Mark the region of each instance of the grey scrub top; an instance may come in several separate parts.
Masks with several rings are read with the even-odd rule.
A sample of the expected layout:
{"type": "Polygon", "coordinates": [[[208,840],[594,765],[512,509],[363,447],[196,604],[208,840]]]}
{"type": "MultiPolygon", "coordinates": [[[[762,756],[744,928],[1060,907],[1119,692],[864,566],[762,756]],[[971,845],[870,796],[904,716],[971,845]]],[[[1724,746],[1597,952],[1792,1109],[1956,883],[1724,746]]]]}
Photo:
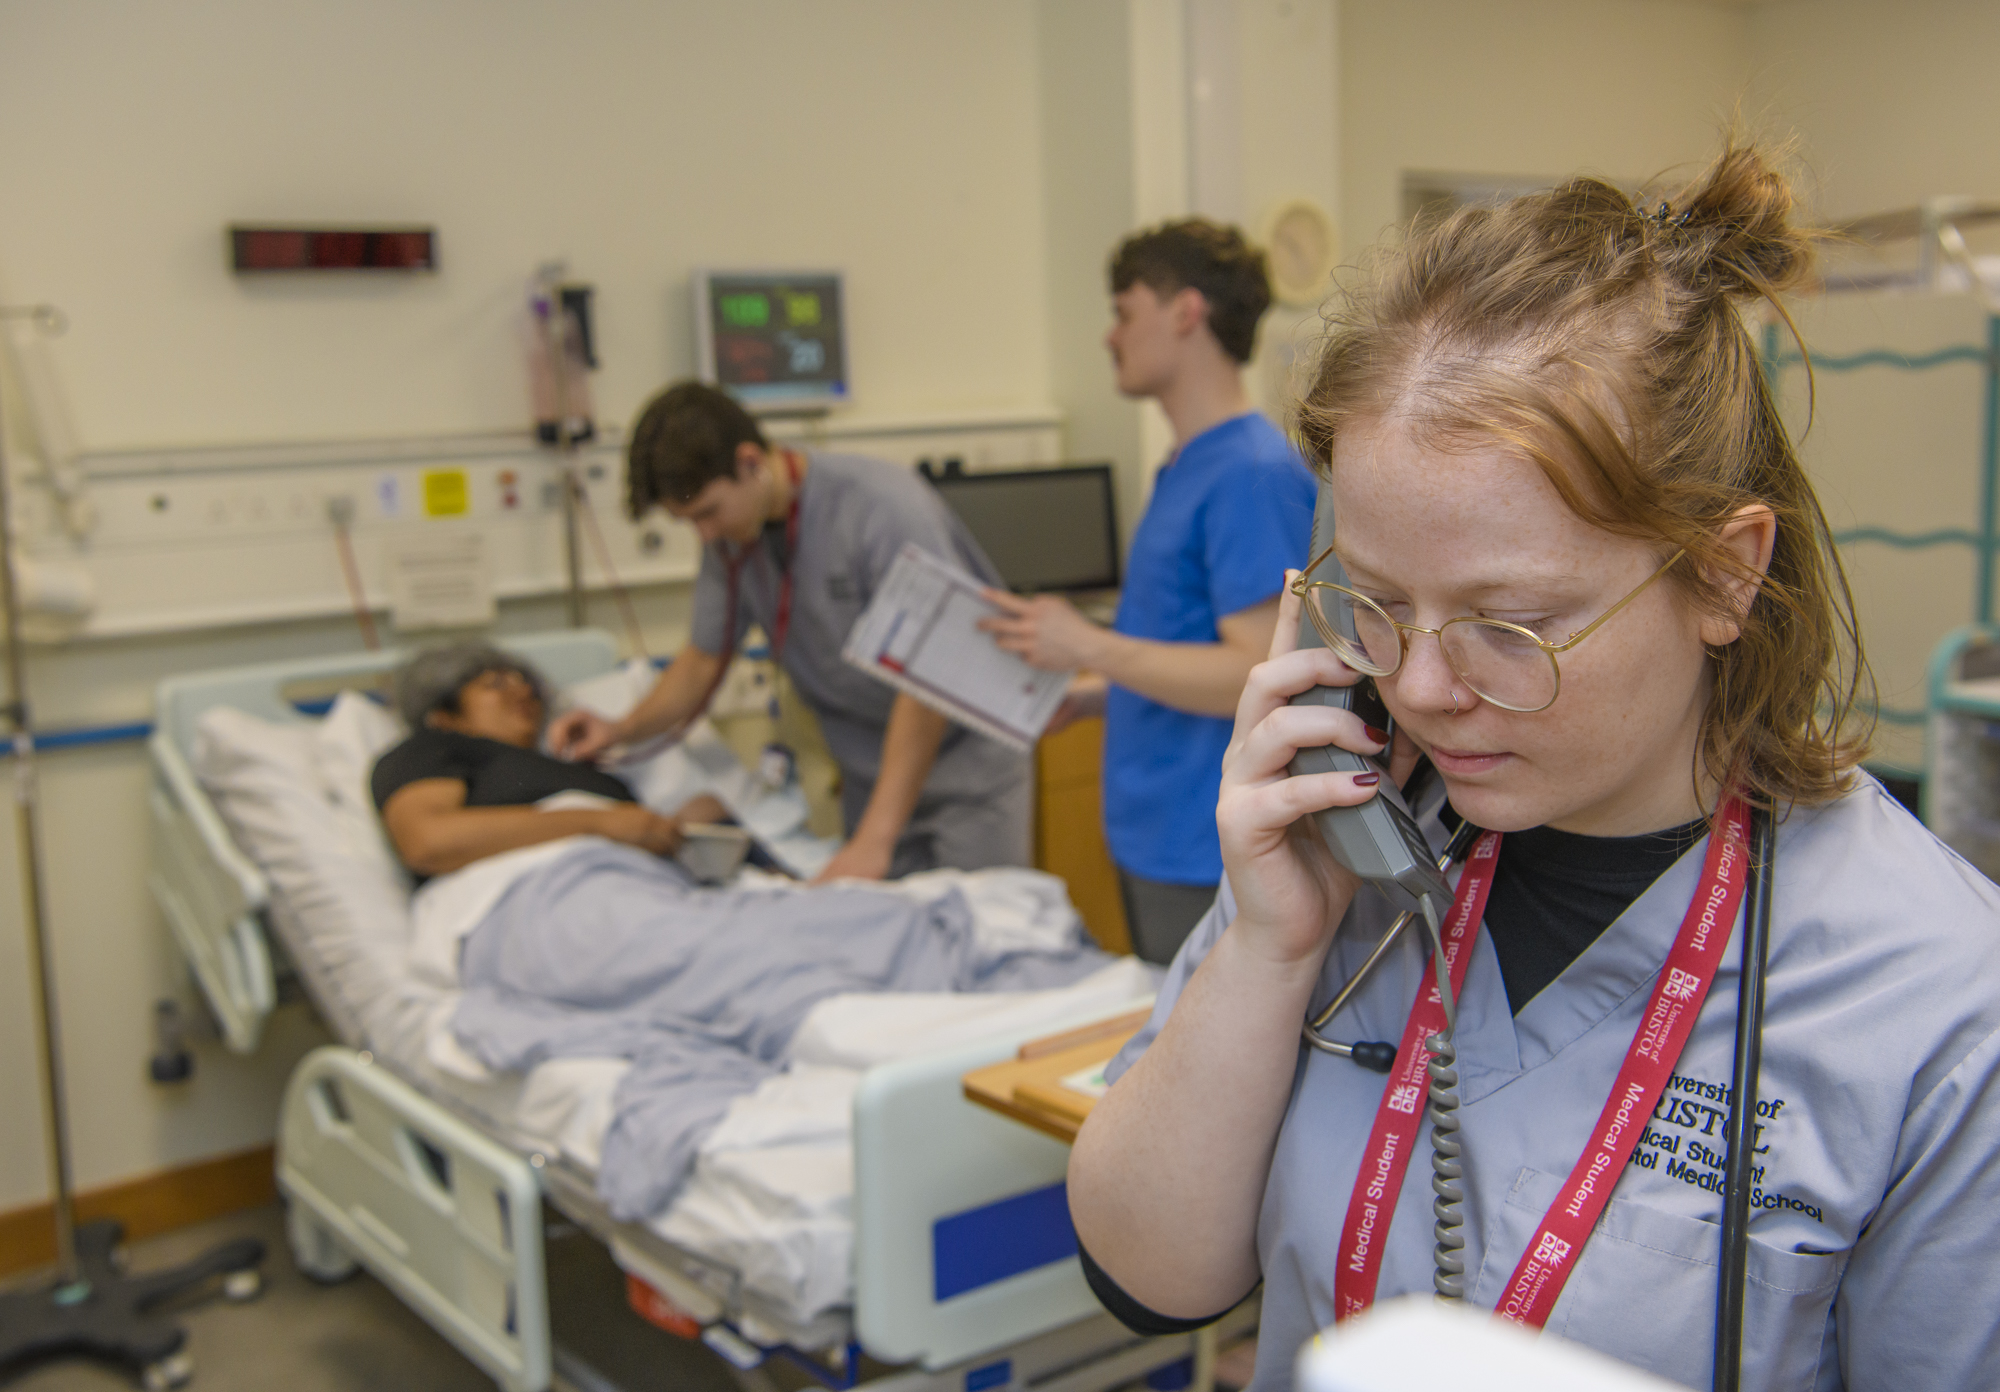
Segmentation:
{"type": "MultiPolygon", "coordinates": [[[[872,786],[880,769],[881,745],[896,689],[843,662],[840,650],[904,542],[913,543],[997,586],[1003,582],[964,525],[926,480],[907,467],[876,458],[812,452],[799,494],[798,540],[791,564],[795,583],[788,634],[778,660],[817,715],[826,743],[846,782],[872,786]]],[[[721,653],[755,623],[774,635],[782,577],[768,549],[759,545],[742,565],[734,635],[725,634],[729,572],[716,547],[705,547],[695,587],[692,642],[706,653],[721,653]]],[[[1026,778],[1026,756],[955,724],[946,734],[924,787],[924,797],[957,800],[997,796],[1026,778]]]]}
{"type": "MultiPolygon", "coordinates": [[[[1745,1387],[1813,1389],[2000,1389],[2000,891],[1864,775],[1852,792],[1822,807],[1795,810],[1780,824],[1760,1090],[1744,1350],[1745,1387]]],[[[1512,1016],[1489,937],[1478,936],[1458,1009],[1469,1301],[1491,1309],[1583,1146],[1623,1059],[1699,877],[1706,840],[1691,849],[1551,985],[1512,1016]]],[[[1740,940],[1728,951],[1673,1077],[1550,1317],[1547,1329],[1691,1387],[1710,1386],[1727,1096],[1732,1070],[1740,940]]],[[[1385,1080],[1342,1059],[1302,1048],[1256,1233],[1265,1290],[1255,1392],[1289,1388],[1296,1349],[1331,1320],[1339,1232],[1385,1080]]],[[[1412,1159],[1383,1254],[1378,1300],[1432,1287],[1428,1135],[1412,1159]]],[[[1400,1039],[1428,952],[1413,932],[1330,1030],[1334,1039],[1400,1039]]],[[[1173,965],[1151,1021],[1107,1071],[1116,1079],[1153,1039],[1187,979],[1235,914],[1228,885],[1173,965]]],[[[1352,973],[1392,918],[1381,896],[1364,890],[1331,949],[1315,1005],[1352,973]]]]}

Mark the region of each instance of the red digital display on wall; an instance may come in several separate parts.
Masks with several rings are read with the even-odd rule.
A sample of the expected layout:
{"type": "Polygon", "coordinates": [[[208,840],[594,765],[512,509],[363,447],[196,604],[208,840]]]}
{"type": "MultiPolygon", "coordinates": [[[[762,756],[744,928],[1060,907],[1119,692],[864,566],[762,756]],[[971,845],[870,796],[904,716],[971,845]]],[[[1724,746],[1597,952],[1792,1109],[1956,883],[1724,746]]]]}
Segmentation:
{"type": "Polygon", "coordinates": [[[229,228],[233,270],[240,272],[360,270],[425,271],[437,269],[437,241],[434,228],[320,229],[237,225],[229,228]]]}

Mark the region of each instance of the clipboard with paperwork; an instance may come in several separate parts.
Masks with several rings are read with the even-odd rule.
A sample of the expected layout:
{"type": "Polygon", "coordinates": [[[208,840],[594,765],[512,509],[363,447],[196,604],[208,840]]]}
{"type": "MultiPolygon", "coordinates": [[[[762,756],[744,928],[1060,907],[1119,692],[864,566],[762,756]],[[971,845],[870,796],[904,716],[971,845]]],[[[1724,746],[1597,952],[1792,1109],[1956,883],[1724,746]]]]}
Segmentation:
{"type": "Polygon", "coordinates": [[[1069,682],[1068,673],[1040,671],[1000,648],[976,623],[1002,612],[983,596],[984,585],[976,577],[907,542],[887,571],[874,598],[852,628],[841,653],[844,660],[970,728],[1024,752],[1033,746],[1060,703],[1069,682]]]}

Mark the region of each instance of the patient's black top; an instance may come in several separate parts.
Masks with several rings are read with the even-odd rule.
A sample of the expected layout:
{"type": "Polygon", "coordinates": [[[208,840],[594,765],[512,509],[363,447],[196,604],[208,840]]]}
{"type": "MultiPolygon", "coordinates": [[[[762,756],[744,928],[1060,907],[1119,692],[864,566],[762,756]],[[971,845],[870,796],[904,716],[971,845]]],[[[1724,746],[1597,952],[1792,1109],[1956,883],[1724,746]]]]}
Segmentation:
{"type": "Polygon", "coordinates": [[[402,787],[424,779],[454,779],[466,785],[466,807],[530,805],[559,792],[580,791],[623,802],[637,801],[621,779],[587,764],[562,761],[542,753],[482,737],[426,726],[383,754],[372,769],[371,791],[378,810],[402,787]]]}

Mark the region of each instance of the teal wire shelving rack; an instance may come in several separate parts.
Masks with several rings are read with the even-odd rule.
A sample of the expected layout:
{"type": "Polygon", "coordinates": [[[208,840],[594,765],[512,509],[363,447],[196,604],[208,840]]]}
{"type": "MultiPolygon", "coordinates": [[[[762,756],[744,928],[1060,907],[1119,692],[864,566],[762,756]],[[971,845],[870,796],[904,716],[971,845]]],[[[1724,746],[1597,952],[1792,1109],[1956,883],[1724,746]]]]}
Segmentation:
{"type": "MultiPolygon", "coordinates": [[[[1910,532],[1875,526],[1861,526],[1834,532],[1834,540],[1841,548],[1872,543],[1909,551],[1964,545],[1975,551],[1975,578],[1969,620],[1980,631],[1994,627],[1994,566],[2000,547],[2000,314],[1988,312],[1985,345],[1962,344],[1915,356],[1875,349],[1844,356],[1813,354],[1810,361],[1815,372],[1843,373],[1880,367],[1916,373],[1953,363],[1972,362],[1983,368],[1983,425],[1977,529],[1949,528],[1910,532]]],[[[1806,360],[1797,349],[1784,350],[1780,324],[1770,323],[1765,326],[1763,353],[1766,378],[1775,385],[1781,372],[1806,360]]],[[[1928,710],[1881,707],[1876,713],[1883,723],[1915,726],[1927,723],[1928,710]]]]}
{"type": "MultiPolygon", "coordinates": [[[[1964,229],[2000,221],[2000,205],[1941,197],[1920,206],[1853,222],[1840,229],[1853,242],[1881,249],[1900,243],[1915,248],[1915,266],[1827,275],[1826,291],[1901,290],[1919,293],[1977,296],[1986,312],[1984,343],[1957,344],[1919,355],[1872,349],[1843,356],[1813,354],[1813,369],[1836,374],[1878,368],[1917,373],[1960,362],[1980,367],[1983,407],[1977,526],[1911,531],[1863,525],[1834,533],[1838,546],[1880,545],[1909,551],[1964,546],[1974,551],[1974,588],[1966,624],[1952,631],[1934,651],[1928,671],[1925,709],[1878,708],[1877,717],[1886,724],[1923,727],[1925,748],[1920,808],[1925,821],[1940,837],[1989,875],[2000,879],[2000,631],[1994,624],[1995,557],[2000,555],[2000,291],[1968,249],[1964,229]]],[[[1762,343],[1765,377],[1775,388],[1784,369],[1805,361],[1801,352],[1785,350],[1777,323],[1769,323],[1762,343]]]]}

